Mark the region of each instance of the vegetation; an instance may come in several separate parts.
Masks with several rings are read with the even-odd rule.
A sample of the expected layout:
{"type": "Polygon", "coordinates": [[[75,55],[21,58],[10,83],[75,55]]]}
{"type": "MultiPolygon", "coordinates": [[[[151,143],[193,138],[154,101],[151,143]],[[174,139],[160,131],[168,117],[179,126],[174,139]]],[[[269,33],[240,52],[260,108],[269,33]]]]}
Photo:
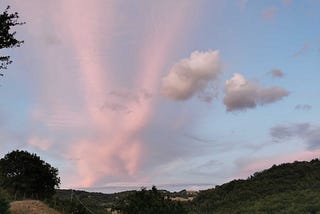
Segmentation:
{"type": "Polygon", "coordinates": [[[162,193],[155,188],[157,187],[152,187],[151,191],[144,188],[140,191],[136,191],[132,194],[129,194],[128,197],[124,198],[120,200],[115,204],[113,209],[123,214],[183,214],[187,212],[179,202],[173,201],[169,198],[165,197],[162,193]]]}
{"type": "Polygon", "coordinates": [[[90,214],[92,213],[99,214],[101,213],[106,214],[105,210],[100,207],[100,210],[91,209],[86,206],[87,205],[82,204],[75,198],[72,200],[70,200],[70,198],[67,200],[63,200],[59,198],[55,197],[45,201],[49,206],[58,211],[62,214],[71,214],[69,213],[76,214],[90,214]]]}
{"type": "Polygon", "coordinates": [[[10,204],[10,214],[61,214],[61,213],[53,209],[48,207],[47,205],[40,201],[34,200],[25,200],[21,201],[15,201],[11,203],[10,204]]]}
{"type": "Polygon", "coordinates": [[[151,190],[142,189],[141,191],[127,191],[111,194],[97,193],[75,190],[58,190],[52,199],[46,201],[50,206],[64,214],[70,213],[87,214],[91,213],[102,214],[111,213],[111,211],[119,211],[116,213],[129,213],[124,211],[124,209],[128,209],[132,213],[128,205],[133,206],[141,206],[145,208],[152,207],[155,209],[145,210],[141,207],[137,208],[138,213],[182,213],[180,214],[187,213],[185,209],[182,207],[182,203],[170,200],[171,198],[175,197],[186,198],[190,197],[190,193],[183,191],[171,193],[171,192],[164,190],[157,190],[155,187],[151,190]],[[144,198],[149,200],[142,200],[144,194],[144,198]],[[154,212],[156,208],[159,211],[154,212]],[[171,211],[167,210],[171,209],[171,211]]]}
{"type": "Polygon", "coordinates": [[[6,192],[4,190],[0,189],[0,213],[3,214],[7,214],[9,209],[9,203],[8,196],[6,192]]]}
{"type": "MultiPolygon", "coordinates": [[[[17,25],[21,25],[25,23],[18,21],[19,16],[17,12],[13,13],[9,12],[10,7],[8,6],[5,11],[1,14],[0,15],[0,49],[18,47],[24,42],[15,38],[16,33],[15,31],[11,32],[11,28],[17,25]]],[[[6,69],[8,65],[12,63],[10,56],[0,56],[0,69],[6,69]]],[[[4,74],[0,73],[1,77],[4,74]]]]}
{"type": "Polygon", "coordinates": [[[4,158],[0,159],[0,186],[14,196],[14,198],[26,198],[43,199],[51,197],[55,193],[55,189],[59,186],[60,182],[60,178],[58,176],[58,170],[42,160],[35,154],[31,154],[26,151],[21,151],[17,150],[12,152],[5,155],[4,158]]]}
{"type": "Polygon", "coordinates": [[[54,190],[59,184],[58,170],[42,160],[37,155],[17,150],[7,154],[0,161],[0,213],[7,214],[9,206],[8,202],[14,198],[41,198],[51,207],[63,214],[105,214],[114,211],[119,214],[182,214],[187,213],[191,214],[258,213],[262,214],[266,213],[320,214],[320,159],[315,159],[309,162],[305,161],[275,165],[268,169],[254,174],[245,180],[240,179],[229,182],[215,188],[202,191],[196,194],[192,194],[184,190],[172,193],[164,190],[158,190],[155,186],[150,190],[143,188],[139,191],[130,191],[111,194],[93,193],[71,190],[54,190]],[[174,201],[175,198],[189,199],[191,195],[193,200],[174,201]]]}
{"type": "Polygon", "coordinates": [[[116,203],[118,199],[124,198],[135,191],[127,191],[119,193],[108,194],[88,192],[84,191],[74,190],[57,190],[53,198],[46,202],[53,208],[60,211],[60,212],[65,214],[70,213],[86,214],[92,212],[96,214],[105,214],[107,210],[111,210],[112,206],[116,203]]]}
{"type": "Polygon", "coordinates": [[[320,213],[320,161],[316,159],[309,162],[304,161],[285,164],[275,165],[269,169],[257,173],[245,180],[234,180],[230,182],[214,188],[200,192],[193,202],[193,213],[320,213]]]}
{"type": "MultiPolygon", "coordinates": [[[[69,205],[70,208],[70,197],[73,193],[73,203],[76,203],[75,197],[83,202],[83,204],[95,213],[106,213],[107,208],[113,207],[113,210],[117,210],[121,213],[187,213],[191,214],[232,213],[258,213],[262,214],[267,213],[320,214],[320,161],[316,159],[306,163],[306,161],[275,165],[269,169],[256,173],[245,180],[235,180],[208,190],[201,191],[197,194],[193,194],[193,201],[183,201],[179,203],[169,199],[177,197],[187,198],[191,196],[185,191],[171,193],[167,191],[154,188],[151,190],[131,191],[112,194],[95,193],[91,193],[83,191],[58,190],[55,196],[58,200],[61,206],[57,210],[61,211],[64,206],[65,211],[69,205]]],[[[90,213],[83,209],[83,213],[90,213]]]]}

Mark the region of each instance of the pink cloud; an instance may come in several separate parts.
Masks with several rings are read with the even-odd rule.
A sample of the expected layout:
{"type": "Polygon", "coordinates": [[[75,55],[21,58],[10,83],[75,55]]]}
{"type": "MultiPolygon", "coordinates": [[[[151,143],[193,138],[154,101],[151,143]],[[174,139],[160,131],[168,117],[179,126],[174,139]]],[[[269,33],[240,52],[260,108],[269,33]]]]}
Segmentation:
{"type": "Polygon", "coordinates": [[[179,2],[165,1],[141,4],[141,15],[124,13],[130,5],[115,1],[95,1],[59,0],[49,4],[38,0],[31,0],[23,3],[16,1],[18,11],[22,11],[27,23],[28,43],[26,42],[26,55],[31,56],[25,61],[32,62],[35,93],[33,107],[31,111],[32,129],[28,142],[30,146],[58,156],[60,160],[56,161],[59,167],[63,188],[99,186],[114,182],[129,182],[134,183],[149,182],[153,177],[149,175],[151,162],[156,166],[168,160],[153,160],[150,150],[155,148],[155,142],[145,142],[145,130],[158,112],[158,96],[162,77],[166,71],[168,62],[188,31],[194,18],[193,13],[198,4],[188,1],[179,2]],[[130,50],[134,49],[133,64],[128,63],[126,52],[130,50]],[[123,64],[128,64],[128,70],[123,69],[123,64]],[[124,88],[126,93],[116,93],[124,88]],[[40,5],[37,11],[32,5],[40,5]],[[123,111],[114,111],[114,109],[126,109],[123,111]],[[119,61],[114,59],[120,55],[119,61]]]}
{"type": "Polygon", "coordinates": [[[38,137],[34,137],[30,139],[29,138],[28,144],[33,147],[39,149],[43,151],[47,151],[51,146],[51,144],[48,139],[39,139],[38,137]]]}
{"type": "MultiPolygon", "coordinates": [[[[61,169],[62,187],[88,187],[111,182],[116,178],[120,181],[133,180],[144,180],[139,174],[143,167],[148,149],[147,143],[139,135],[151,120],[156,108],[156,98],[139,100],[133,99],[121,99],[122,105],[131,113],[123,114],[119,111],[109,111],[102,108],[109,99],[108,94],[120,85],[118,72],[111,56],[112,51],[118,51],[112,45],[118,40],[113,36],[118,26],[124,25],[124,21],[133,17],[123,17],[119,12],[122,6],[118,1],[80,1],[74,0],[66,1],[60,0],[51,5],[36,0],[32,2],[24,3],[16,2],[27,17],[29,36],[33,38],[43,36],[43,46],[38,43],[28,43],[34,51],[34,60],[38,61],[37,68],[40,72],[36,73],[37,102],[31,116],[34,122],[35,129],[28,143],[33,147],[50,152],[57,152],[63,158],[67,165],[61,169]],[[47,43],[48,35],[43,35],[43,25],[49,26],[50,38],[57,38],[54,43],[47,43]],[[37,11],[31,5],[39,4],[42,9],[37,11]]],[[[138,62],[136,67],[126,73],[126,78],[132,78],[132,86],[127,88],[133,93],[145,88],[149,94],[158,94],[161,76],[171,52],[181,35],[186,31],[188,22],[186,15],[195,5],[189,2],[179,3],[169,1],[152,4],[152,16],[158,17],[148,23],[154,27],[137,26],[135,18],[129,21],[139,31],[143,31],[146,38],[140,38],[136,55],[138,62]]]]}

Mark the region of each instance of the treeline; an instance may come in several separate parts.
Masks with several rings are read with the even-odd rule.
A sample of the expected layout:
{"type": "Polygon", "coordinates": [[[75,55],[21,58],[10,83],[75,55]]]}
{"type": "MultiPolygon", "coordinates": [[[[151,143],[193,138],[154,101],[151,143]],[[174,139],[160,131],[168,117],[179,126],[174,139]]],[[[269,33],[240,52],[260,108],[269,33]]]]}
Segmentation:
{"type": "MultiPolygon", "coordinates": [[[[305,161],[275,165],[268,169],[254,174],[245,180],[234,180],[214,188],[202,191],[194,195],[193,201],[183,201],[179,202],[170,200],[176,196],[187,198],[191,195],[186,191],[171,193],[167,191],[154,188],[150,190],[143,189],[139,191],[130,191],[112,194],[92,193],[82,191],[58,190],[55,196],[60,202],[64,202],[65,208],[69,206],[71,195],[82,201],[87,207],[97,213],[107,213],[106,211],[116,210],[120,213],[138,213],[142,214],[157,213],[184,213],[195,214],[256,213],[265,213],[320,214],[320,162],[317,158],[309,162],[305,161]]],[[[78,213],[89,213],[86,209],[78,213]]],[[[72,203],[77,203],[74,198],[72,203]]]]}
{"type": "Polygon", "coordinates": [[[90,209],[97,213],[102,213],[111,208],[117,210],[121,213],[137,212],[142,213],[152,213],[156,211],[159,213],[168,213],[168,206],[175,213],[206,214],[215,213],[301,213],[320,213],[320,161],[316,159],[306,163],[306,161],[275,165],[269,169],[256,173],[245,180],[235,180],[214,188],[202,191],[195,196],[193,201],[174,202],[170,199],[178,196],[187,198],[190,195],[185,191],[171,193],[167,191],[154,189],[150,190],[143,189],[140,191],[130,191],[112,194],[92,193],[82,191],[58,190],[55,196],[56,204],[60,204],[60,208],[54,207],[61,211],[61,208],[68,211],[68,207],[79,207],[79,213],[90,213],[78,204],[77,198],[90,209]],[[73,198],[72,204],[70,204],[71,197],[73,198]]]}
{"type": "Polygon", "coordinates": [[[148,191],[145,187],[138,191],[133,190],[110,194],[86,192],[87,191],[71,190],[57,190],[55,195],[51,199],[46,201],[50,206],[64,214],[72,213],[83,214],[91,213],[100,214],[112,213],[110,211],[116,211],[123,214],[128,213],[132,214],[137,213],[150,213],[154,214],[158,213],[175,214],[180,214],[187,213],[187,209],[182,202],[174,201],[170,199],[176,197],[187,198],[191,195],[185,190],[178,192],[171,192],[164,190],[159,190],[155,187],[149,190],[148,191]]]}
{"type": "Polygon", "coordinates": [[[320,163],[319,159],[315,159],[309,162],[304,161],[300,162],[289,163],[273,166],[269,169],[256,173],[245,180],[234,180],[220,186],[200,192],[193,202],[190,213],[216,213],[297,213],[301,214],[306,213],[313,214],[320,213],[320,163]]]}
{"type": "Polygon", "coordinates": [[[245,180],[240,179],[229,182],[211,189],[205,190],[193,195],[193,200],[174,201],[175,197],[190,198],[190,193],[185,190],[173,193],[165,190],[158,190],[155,186],[150,190],[143,188],[139,191],[129,191],[112,194],[94,193],[72,190],[56,190],[60,182],[58,175],[58,170],[42,160],[35,154],[31,154],[25,151],[16,150],[5,155],[0,161],[0,214],[8,214],[9,202],[18,199],[31,198],[43,200],[53,208],[64,214],[104,214],[116,211],[120,214],[184,214],[188,214],[261,213],[320,214],[320,159],[315,159],[309,162],[305,161],[275,165],[269,169],[257,172],[245,180]]]}

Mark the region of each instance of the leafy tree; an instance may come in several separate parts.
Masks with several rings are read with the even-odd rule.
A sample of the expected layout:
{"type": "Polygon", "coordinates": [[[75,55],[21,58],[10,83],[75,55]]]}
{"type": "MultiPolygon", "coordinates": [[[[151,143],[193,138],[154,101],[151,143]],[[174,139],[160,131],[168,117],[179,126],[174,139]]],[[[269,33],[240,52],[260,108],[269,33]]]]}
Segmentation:
{"type": "Polygon", "coordinates": [[[58,176],[58,170],[42,160],[35,154],[31,154],[26,151],[21,151],[17,150],[12,152],[5,155],[4,158],[0,159],[0,186],[16,197],[25,197],[38,199],[42,199],[51,197],[55,192],[55,188],[59,186],[60,182],[60,178],[58,176]]]}
{"type": "Polygon", "coordinates": [[[115,210],[122,214],[182,214],[187,213],[180,203],[173,201],[166,197],[162,195],[160,191],[159,192],[154,185],[151,190],[147,190],[144,188],[141,189],[141,191],[137,191],[120,200],[113,208],[115,210]]]}
{"type": "MultiPolygon", "coordinates": [[[[0,13],[0,49],[18,47],[24,42],[15,38],[16,33],[15,31],[11,32],[11,28],[17,25],[21,25],[25,23],[23,22],[19,22],[18,20],[19,16],[17,12],[13,13],[8,12],[10,8],[9,5],[1,15],[0,13]]],[[[10,56],[0,56],[0,69],[6,69],[8,65],[12,63],[10,56]]],[[[2,77],[3,75],[4,74],[0,73],[2,77]]]]}

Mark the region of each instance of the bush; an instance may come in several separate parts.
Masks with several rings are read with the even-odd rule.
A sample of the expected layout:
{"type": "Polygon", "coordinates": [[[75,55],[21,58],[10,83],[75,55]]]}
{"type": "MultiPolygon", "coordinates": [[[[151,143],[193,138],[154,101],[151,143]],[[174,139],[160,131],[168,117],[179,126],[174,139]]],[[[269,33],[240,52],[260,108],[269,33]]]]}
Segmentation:
{"type": "Polygon", "coordinates": [[[9,207],[10,207],[9,205],[8,196],[6,192],[1,189],[0,190],[0,212],[1,214],[5,214],[9,213],[9,207]]]}

